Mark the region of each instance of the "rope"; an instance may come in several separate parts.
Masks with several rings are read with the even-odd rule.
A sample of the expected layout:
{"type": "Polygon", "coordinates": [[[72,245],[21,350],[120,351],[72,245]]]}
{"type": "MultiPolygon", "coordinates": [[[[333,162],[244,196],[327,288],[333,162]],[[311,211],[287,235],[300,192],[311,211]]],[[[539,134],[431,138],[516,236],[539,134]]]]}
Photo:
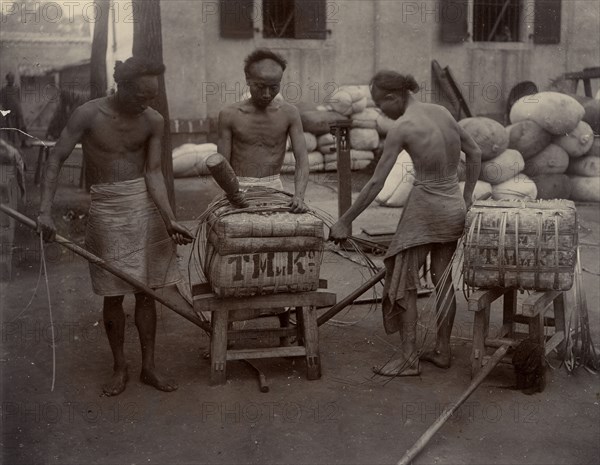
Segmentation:
{"type": "Polygon", "coordinates": [[[49,314],[51,331],[52,339],[52,358],[53,356],[52,365],[52,383],[51,390],[53,393],[54,390],[56,374],[56,353],[55,338],[53,318],[48,277],[47,271],[42,233],[40,231],[40,241],[41,261],[43,266],[48,302],[49,314]]]}

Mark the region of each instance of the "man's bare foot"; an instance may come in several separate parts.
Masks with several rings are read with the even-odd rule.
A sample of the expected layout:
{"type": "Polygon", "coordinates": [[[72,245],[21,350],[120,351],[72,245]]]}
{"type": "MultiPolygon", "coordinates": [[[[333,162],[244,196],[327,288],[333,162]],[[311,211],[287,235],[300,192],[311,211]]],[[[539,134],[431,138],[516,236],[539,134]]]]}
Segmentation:
{"type": "Polygon", "coordinates": [[[440,368],[449,368],[451,364],[451,356],[450,352],[441,351],[437,349],[432,350],[424,352],[420,357],[421,360],[427,361],[431,363],[440,368]]]}
{"type": "Polygon", "coordinates": [[[124,391],[128,380],[128,376],[127,367],[121,369],[115,370],[109,382],[102,387],[104,395],[109,396],[114,396],[118,395],[124,391]]]}
{"type": "Polygon", "coordinates": [[[373,367],[373,372],[380,375],[393,377],[396,376],[402,377],[407,376],[416,376],[420,374],[420,367],[418,359],[410,364],[409,361],[403,358],[399,358],[388,361],[385,365],[373,367]]]}
{"type": "Polygon", "coordinates": [[[153,371],[143,369],[140,376],[140,381],[145,384],[152,386],[159,390],[166,392],[172,392],[178,388],[177,384],[172,381],[168,380],[164,380],[161,378],[153,371]]]}

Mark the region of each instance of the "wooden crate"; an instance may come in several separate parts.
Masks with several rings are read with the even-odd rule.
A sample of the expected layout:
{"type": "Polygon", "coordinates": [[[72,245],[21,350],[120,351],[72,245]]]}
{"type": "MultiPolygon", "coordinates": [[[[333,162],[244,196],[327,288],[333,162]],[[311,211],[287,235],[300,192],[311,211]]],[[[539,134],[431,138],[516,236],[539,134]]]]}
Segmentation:
{"type": "Polygon", "coordinates": [[[578,236],[577,212],[573,202],[565,200],[520,201],[495,201],[488,200],[475,202],[467,214],[467,230],[464,253],[464,280],[467,285],[480,288],[509,287],[538,290],[567,290],[572,287],[577,254],[578,236]]]}

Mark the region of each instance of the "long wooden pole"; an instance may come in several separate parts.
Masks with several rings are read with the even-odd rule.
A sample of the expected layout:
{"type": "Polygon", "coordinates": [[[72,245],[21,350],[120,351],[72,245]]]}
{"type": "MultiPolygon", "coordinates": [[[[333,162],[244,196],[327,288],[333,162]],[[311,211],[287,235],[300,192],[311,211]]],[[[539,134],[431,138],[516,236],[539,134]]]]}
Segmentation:
{"type": "MultiPolygon", "coordinates": [[[[99,257],[84,249],[60,235],[56,235],[55,242],[56,242],[84,258],[90,262],[106,270],[147,294],[154,299],[208,332],[210,332],[210,327],[208,323],[197,317],[192,307],[188,303],[184,306],[165,298],[152,289],[129,274],[124,272],[113,265],[105,261],[99,257]]],[[[26,216],[3,204],[0,204],[0,211],[1,211],[34,230],[37,228],[37,224],[33,220],[26,216]]]]}
{"type": "Polygon", "coordinates": [[[385,269],[381,270],[362,285],[335,305],[334,305],[317,319],[318,326],[323,324],[337,314],[347,306],[351,304],[364,293],[384,278],[385,274],[385,269]]]}
{"type": "Polygon", "coordinates": [[[433,436],[485,379],[485,378],[502,359],[507,352],[509,345],[503,345],[495,351],[487,363],[476,375],[469,386],[457,401],[446,409],[418,440],[406,453],[396,465],[408,465],[423,449],[433,436]]]}

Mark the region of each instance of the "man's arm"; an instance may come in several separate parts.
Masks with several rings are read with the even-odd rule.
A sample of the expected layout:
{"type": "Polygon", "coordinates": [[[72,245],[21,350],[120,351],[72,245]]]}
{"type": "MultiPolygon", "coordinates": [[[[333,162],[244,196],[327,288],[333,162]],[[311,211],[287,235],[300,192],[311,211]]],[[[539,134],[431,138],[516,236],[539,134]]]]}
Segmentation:
{"type": "Polygon", "coordinates": [[[37,231],[42,232],[45,240],[53,240],[56,233],[56,229],[51,214],[53,200],[56,192],[60,171],[65,161],[70,155],[75,146],[80,140],[88,126],[94,115],[94,108],[89,104],[79,107],[74,111],[54,148],[50,153],[46,162],[46,168],[43,180],[40,208],[37,220],[37,231]]]}
{"type": "Polygon", "coordinates": [[[231,123],[229,117],[228,108],[220,111],[218,129],[219,136],[216,153],[207,158],[206,164],[212,176],[217,183],[225,192],[230,203],[237,208],[247,208],[249,204],[239,186],[237,176],[230,163],[231,157],[232,136],[231,123]]]}
{"type": "Polygon", "coordinates": [[[356,200],[331,229],[330,234],[330,239],[336,242],[340,241],[348,237],[352,221],[357,217],[372,203],[383,188],[385,182],[397,159],[399,153],[403,150],[405,143],[402,127],[398,126],[388,133],[385,142],[382,156],[376,167],[372,176],[360,192],[356,200]]]}
{"type": "Polygon", "coordinates": [[[225,108],[219,113],[218,122],[218,138],[217,147],[218,153],[222,155],[227,162],[231,164],[232,133],[230,112],[229,108],[225,108]]]}
{"type": "Polygon", "coordinates": [[[463,195],[467,210],[471,205],[473,192],[480,173],[481,165],[481,150],[477,144],[467,132],[462,127],[457,124],[457,127],[460,135],[461,143],[461,150],[466,154],[466,178],[463,195]]]}
{"type": "Polygon", "coordinates": [[[295,193],[291,203],[290,211],[296,213],[301,213],[308,210],[304,202],[304,198],[309,178],[309,168],[305,137],[302,124],[298,110],[294,107],[290,105],[291,121],[288,133],[290,138],[295,159],[295,173],[294,177],[295,193]]]}
{"type": "Polygon", "coordinates": [[[161,148],[163,131],[164,126],[162,116],[157,112],[151,111],[148,118],[151,126],[151,135],[147,145],[147,153],[145,173],[145,179],[148,190],[158,209],[166,226],[168,232],[177,244],[185,244],[192,241],[193,237],[189,231],[184,227],[176,222],[175,217],[169,202],[164,178],[161,167],[161,160],[162,152],[161,148]]]}

